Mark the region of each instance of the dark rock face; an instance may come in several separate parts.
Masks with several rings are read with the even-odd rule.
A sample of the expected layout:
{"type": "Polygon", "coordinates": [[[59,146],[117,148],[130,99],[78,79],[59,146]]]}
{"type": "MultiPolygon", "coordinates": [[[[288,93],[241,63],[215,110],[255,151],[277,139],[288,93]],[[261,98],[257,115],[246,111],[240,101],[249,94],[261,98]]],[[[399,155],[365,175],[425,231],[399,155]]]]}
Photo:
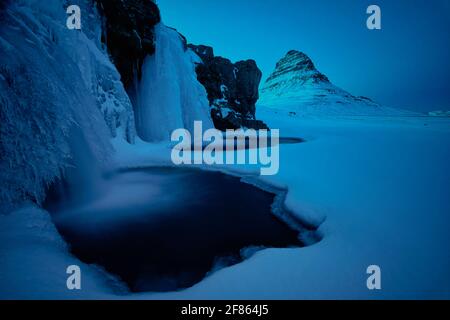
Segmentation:
{"type": "Polygon", "coordinates": [[[4,1],[0,1],[0,15],[2,12],[6,7],[6,6],[9,2],[9,0],[2,0],[4,1]]]}
{"type": "Polygon", "coordinates": [[[155,3],[151,0],[95,0],[101,12],[105,18],[106,33],[103,40],[106,44],[112,57],[113,61],[121,75],[125,88],[126,88],[132,83],[136,71],[139,78],[141,75],[141,67],[145,56],[155,53],[154,32],[154,26],[160,22],[160,14],[159,9],[155,3]]]}
{"type": "Polygon", "coordinates": [[[255,104],[259,98],[258,89],[262,74],[254,60],[240,61],[234,64],[226,58],[214,56],[213,48],[201,45],[192,45],[187,45],[202,59],[203,63],[198,63],[196,69],[197,77],[200,83],[205,87],[211,107],[211,114],[215,127],[220,130],[233,129],[244,127],[256,129],[267,129],[267,126],[261,121],[255,120],[255,104]]]}
{"type": "Polygon", "coordinates": [[[305,54],[301,52],[294,50],[290,50],[281,60],[277,62],[276,67],[274,71],[269,77],[266,81],[266,83],[269,83],[275,79],[280,78],[284,75],[291,74],[302,75],[304,82],[309,80],[314,83],[321,83],[319,82],[329,83],[329,79],[323,74],[318,71],[315,66],[311,59],[305,54]]]}
{"type": "Polygon", "coordinates": [[[255,113],[255,105],[259,97],[259,92],[258,90],[262,75],[261,71],[258,68],[254,60],[248,60],[246,61],[240,61],[235,64],[237,71],[236,83],[237,91],[236,93],[237,97],[237,101],[240,101],[238,108],[242,114],[249,113],[254,117],[255,113]]]}

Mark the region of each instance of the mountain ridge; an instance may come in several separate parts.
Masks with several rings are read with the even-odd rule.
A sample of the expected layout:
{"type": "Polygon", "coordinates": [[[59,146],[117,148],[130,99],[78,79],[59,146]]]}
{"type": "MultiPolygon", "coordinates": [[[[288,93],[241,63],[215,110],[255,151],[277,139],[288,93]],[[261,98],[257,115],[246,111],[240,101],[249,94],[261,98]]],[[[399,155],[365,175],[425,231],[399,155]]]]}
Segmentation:
{"type": "Polygon", "coordinates": [[[333,84],[326,75],[317,70],[313,62],[307,54],[297,50],[290,50],[287,54],[278,61],[273,72],[269,76],[260,90],[260,98],[258,104],[268,107],[288,110],[293,112],[319,114],[349,114],[354,115],[359,114],[363,115],[380,114],[402,114],[406,111],[386,107],[379,104],[364,96],[356,96],[333,84]]]}

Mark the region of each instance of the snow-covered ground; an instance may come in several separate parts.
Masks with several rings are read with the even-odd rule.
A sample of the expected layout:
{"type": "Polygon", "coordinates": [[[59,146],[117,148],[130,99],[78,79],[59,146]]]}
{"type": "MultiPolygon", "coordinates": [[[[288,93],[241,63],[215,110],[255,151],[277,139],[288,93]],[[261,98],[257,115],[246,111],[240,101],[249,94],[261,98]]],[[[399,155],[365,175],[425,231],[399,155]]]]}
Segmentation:
{"type": "MultiPolygon", "coordinates": [[[[305,138],[307,143],[280,145],[280,173],[263,178],[263,181],[289,188],[286,205],[302,218],[319,225],[323,240],[309,247],[294,249],[267,249],[257,253],[243,263],[217,271],[193,287],[179,292],[158,294],[146,293],[122,296],[116,293],[121,284],[97,268],[85,265],[69,254],[66,246],[57,233],[46,212],[31,207],[0,217],[0,298],[154,298],[270,298],[274,299],[351,298],[450,298],[450,197],[450,176],[448,160],[450,156],[450,120],[445,118],[419,117],[298,117],[260,107],[257,115],[271,127],[280,129],[281,136],[295,136],[305,138]],[[66,290],[66,266],[77,263],[82,269],[82,291],[66,290]],[[382,290],[369,291],[366,286],[366,268],[371,264],[380,265],[382,274],[382,290]]],[[[136,166],[158,164],[170,164],[170,149],[167,144],[148,144],[138,140],[135,146],[125,144],[122,139],[114,139],[113,144],[117,151],[117,166],[136,166]]],[[[258,172],[239,167],[241,174],[258,172]]]]}
{"type": "Polygon", "coordinates": [[[269,110],[263,110],[257,115],[273,128],[280,128],[281,134],[287,136],[300,136],[308,139],[307,143],[280,146],[280,174],[264,180],[290,188],[286,204],[303,218],[318,222],[325,219],[320,228],[324,238],[320,243],[302,249],[267,249],[238,265],[221,270],[191,289],[172,295],[158,295],[158,297],[197,298],[426,298],[450,298],[450,201],[449,197],[450,177],[448,161],[450,154],[450,121],[444,119],[418,118],[363,117],[295,118],[282,113],[276,114],[269,110]],[[382,291],[369,291],[366,286],[366,268],[371,264],[380,265],[382,273],[382,291]]]}

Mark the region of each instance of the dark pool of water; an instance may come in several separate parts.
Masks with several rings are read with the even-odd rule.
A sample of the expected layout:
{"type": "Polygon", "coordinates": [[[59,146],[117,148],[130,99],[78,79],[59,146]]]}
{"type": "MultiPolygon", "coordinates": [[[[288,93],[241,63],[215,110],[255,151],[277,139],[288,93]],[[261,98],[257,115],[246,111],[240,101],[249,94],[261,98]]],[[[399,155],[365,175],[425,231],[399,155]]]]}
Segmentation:
{"type": "Polygon", "coordinates": [[[298,231],[293,230],[274,216],[271,210],[275,195],[242,182],[238,178],[216,172],[209,172],[193,169],[159,168],[145,168],[116,173],[108,177],[107,184],[113,188],[107,192],[106,199],[70,213],[60,211],[63,206],[55,191],[46,205],[52,212],[56,226],[61,234],[70,245],[72,253],[85,263],[93,263],[103,266],[107,271],[120,277],[133,292],[152,291],[170,291],[189,287],[200,281],[212,270],[242,261],[241,249],[251,246],[276,247],[298,247],[303,245],[298,239],[298,231]]]}

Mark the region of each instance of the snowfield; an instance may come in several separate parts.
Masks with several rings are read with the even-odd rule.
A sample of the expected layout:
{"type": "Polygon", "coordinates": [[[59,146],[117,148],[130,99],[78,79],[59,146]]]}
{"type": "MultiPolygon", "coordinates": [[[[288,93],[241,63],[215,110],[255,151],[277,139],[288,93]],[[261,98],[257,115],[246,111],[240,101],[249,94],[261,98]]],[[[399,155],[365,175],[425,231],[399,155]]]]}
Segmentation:
{"type": "MultiPolygon", "coordinates": [[[[306,143],[280,145],[280,172],[275,176],[262,176],[264,182],[289,188],[286,205],[304,220],[320,226],[319,231],[323,237],[320,242],[308,247],[295,249],[264,249],[242,263],[217,271],[196,285],[183,291],[168,293],[147,293],[126,295],[119,281],[108,275],[97,267],[84,265],[70,254],[45,211],[29,206],[13,213],[0,216],[0,298],[62,298],[213,299],[255,299],[259,298],[282,299],[339,299],[343,298],[370,299],[450,298],[450,200],[449,196],[450,182],[449,162],[450,154],[450,119],[426,117],[356,117],[346,116],[297,117],[285,112],[259,107],[257,116],[273,128],[279,128],[281,136],[305,137],[306,143]],[[70,291],[66,289],[66,266],[77,263],[82,268],[82,291],[70,291]],[[382,290],[369,291],[366,286],[366,267],[374,264],[381,267],[382,290]]],[[[112,145],[117,149],[116,165],[121,167],[170,164],[170,146],[166,144],[150,144],[137,140],[136,145],[128,145],[123,139],[115,138],[112,145]]],[[[204,168],[237,171],[242,175],[251,175],[257,172],[254,167],[204,168]]]]}

